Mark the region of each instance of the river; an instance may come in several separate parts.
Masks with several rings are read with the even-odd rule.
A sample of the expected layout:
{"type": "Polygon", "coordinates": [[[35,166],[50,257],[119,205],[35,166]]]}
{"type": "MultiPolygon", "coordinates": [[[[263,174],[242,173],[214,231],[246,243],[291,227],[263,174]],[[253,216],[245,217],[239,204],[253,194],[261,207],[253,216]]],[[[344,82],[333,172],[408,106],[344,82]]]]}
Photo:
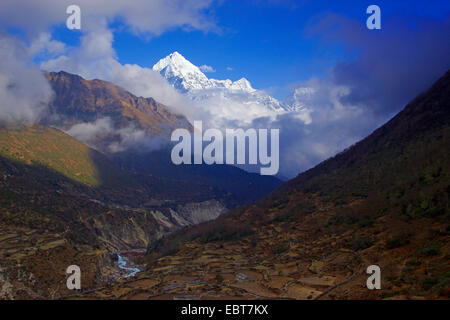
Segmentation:
{"type": "Polygon", "coordinates": [[[136,267],[132,267],[128,265],[128,261],[124,258],[122,256],[120,252],[115,253],[117,254],[118,259],[117,264],[120,269],[127,271],[127,274],[119,278],[120,279],[131,277],[135,275],[140,272],[142,270],[136,267]]]}

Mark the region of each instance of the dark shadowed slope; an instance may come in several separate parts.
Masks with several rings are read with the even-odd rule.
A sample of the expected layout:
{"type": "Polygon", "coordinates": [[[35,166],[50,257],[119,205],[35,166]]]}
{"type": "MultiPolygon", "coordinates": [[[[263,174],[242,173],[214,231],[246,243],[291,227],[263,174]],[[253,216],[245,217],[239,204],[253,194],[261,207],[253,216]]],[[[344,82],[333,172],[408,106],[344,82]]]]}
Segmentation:
{"type": "Polygon", "coordinates": [[[233,196],[240,205],[250,201],[255,201],[267,195],[276,188],[281,185],[282,181],[273,176],[262,176],[257,173],[250,173],[234,166],[228,165],[175,165],[171,162],[170,155],[170,149],[162,149],[162,150],[146,153],[121,152],[110,156],[121,168],[132,171],[162,177],[187,181],[197,181],[226,191],[233,196]]]}

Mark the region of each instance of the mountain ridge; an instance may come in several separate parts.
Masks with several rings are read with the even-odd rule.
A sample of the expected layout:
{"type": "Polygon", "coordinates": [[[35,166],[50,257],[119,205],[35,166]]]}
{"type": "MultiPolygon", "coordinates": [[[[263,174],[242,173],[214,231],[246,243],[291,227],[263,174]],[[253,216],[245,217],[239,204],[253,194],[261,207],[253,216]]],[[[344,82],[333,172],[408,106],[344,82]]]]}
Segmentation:
{"type": "Polygon", "coordinates": [[[149,133],[167,137],[171,131],[167,129],[183,127],[192,131],[192,127],[185,117],[174,113],[166,106],[156,101],[152,98],[137,97],[120,87],[110,82],[98,79],[90,80],[85,80],[81,76],[62,71],[58,72],[44,72],[55,93],[55,99],[50,103],[47,117],[43,119],[44,124],[56,125],[68,129],[75,124],[82,122],[92,122],[103,117],[110,117],[117,128],[122,128],[132,124],[137,128],[149,133]]]}

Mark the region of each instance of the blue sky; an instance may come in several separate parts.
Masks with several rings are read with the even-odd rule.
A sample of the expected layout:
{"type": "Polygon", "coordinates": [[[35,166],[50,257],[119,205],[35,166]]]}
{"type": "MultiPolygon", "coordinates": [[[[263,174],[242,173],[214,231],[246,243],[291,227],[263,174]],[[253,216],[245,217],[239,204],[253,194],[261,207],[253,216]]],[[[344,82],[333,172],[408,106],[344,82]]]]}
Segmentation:
{"type": "MultiPolygon", "coordinates": [[[[307,80],[313,77],[323,77],[331,67],[337,63],[354,59],[358,52],[357,48],[347,48],[344,43],[323,41],[320,35],[310,35],[307,30],[311,23],[330,13],[338,14],[360,22],[363,26],[367,18],[366,9],[370,4],[378,4],[382,12],[382,26],[399,21],[413,26],[416,19],[440,20],[446,17],[450,9],[450,1],[406,1],[402,0],[390,1],[305,1],[219,1],[208,8],[206,14],[216,22],[217,30],[207,32],[177,28],[165,32],[158,36],[138,36],[130,32],[119,22],[113,23],[114,35],[114,48],[121,63],[139,64],[144,67],[150,67],[161,58],[174,51],[178,51],[196,65],[210,65],[217,71],[207,76],[222,79],[229,78],[233,81],[245,76],[257,88],[267,89],[277,96],[281,96],[286,93],[286,88],[290,83],[307,80]]],[[[69,44],[77,44],[79,34],[69,31],[63,26],[55,29],[54,38],[69,44]]],[[[367,36],[371,37],[375,31],[367,31],[367,36]]],[[[385,27],[382,31],[387,33],[391,31],[385,27]]]]}

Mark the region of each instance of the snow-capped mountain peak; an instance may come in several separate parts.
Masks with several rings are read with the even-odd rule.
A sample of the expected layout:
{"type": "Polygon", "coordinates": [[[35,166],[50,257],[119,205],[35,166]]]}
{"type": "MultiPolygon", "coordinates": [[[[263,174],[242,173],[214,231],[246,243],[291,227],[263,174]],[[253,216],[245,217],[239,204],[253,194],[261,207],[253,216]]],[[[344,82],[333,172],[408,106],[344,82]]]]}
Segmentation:
{"type": "Polygon", "coordinates": [[[153,69],[156,71],[161,71],[164,69],[170,69],[179,72],[180,74],[195,73],[202,73],[199,68],[194,65],[186,59],[178,52],[174,52],[166,57],[160,60],[154,65],[153,69]]]}
{"type": "Polygon", "coordinates": [[[247,92],[255,92],[255,90],[247,79],[242,78],[234,82],[228,79],[224,80],[210,79],[196,66],[184,57],[178,52],[174,52],[160,60],[153,66],[153,70],[159,72],[164,77],[177,89],[183,92],[188,92],[196,90],[215,89],[224,89],[237,90],[247,92]]]}
{"type": "Polygon", "coordinates": [[[251,84],[246,78],[242,78],[236,81],[228,80],[209,79],[200,69],[200,68],[193,64],[178,52],[174,52],[160,60],[153,66],[153,70],[160,73],[174,88],[188,95],[191,99],[196,100],[211,101],[211,99],[219,99],[226,104],[237,103],[248,105],[258,106],[263,110],[269,110],[277,112],[294,111],[294,109],[272,97],[264,91],[260,90],[254,89],[251,84]]]}
{"type": "Polygon", "coordinates": [[[195,90],[196,89],[201,89],[208,85],[208,78],[202,73],[200,69],[185,58],[178,52],[174,52],[160,60],[153,66],[153,70],[158,72],[170,82],[176,88],[183,91],[195,90]]]}

